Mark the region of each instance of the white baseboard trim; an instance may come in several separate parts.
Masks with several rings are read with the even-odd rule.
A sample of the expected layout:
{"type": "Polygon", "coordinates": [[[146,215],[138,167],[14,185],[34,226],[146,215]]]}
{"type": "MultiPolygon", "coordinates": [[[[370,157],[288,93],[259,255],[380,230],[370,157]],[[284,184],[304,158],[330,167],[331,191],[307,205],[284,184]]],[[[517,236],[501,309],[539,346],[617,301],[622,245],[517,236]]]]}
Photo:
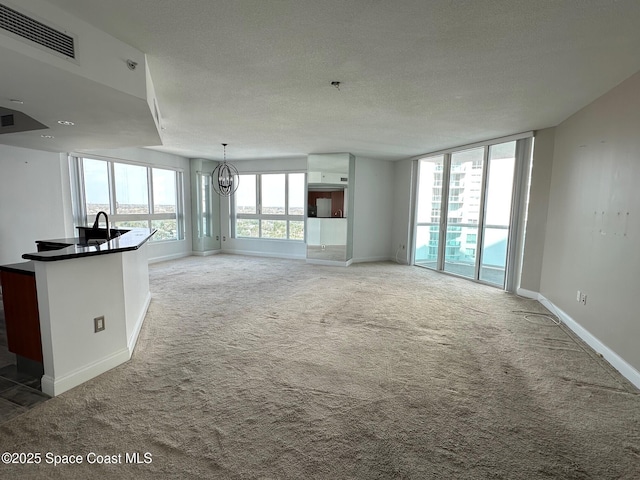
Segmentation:
{"type": "Polygon", "coordinates": [[[303,260],[307,257],[303,254],[292,254],[272,252],[252,251],[245,250],[227,249],[223,249],[220,253],[240,255],[253,256],[260,257],[277,258],[288,259],[303,260]]]}
{"type": "Polygon", "coordinates": [[[151,297],[151,293],[148,291],[145,301],[144,305],[139,315],[135,325],[134,330],[131,336],[128,340],[129,359],[130,358],[134,350],[137,343],[138,337],[145,319],[148,309],[150,305],[151,297]]]}
{"type": "Polygon", "coordinates": [[[113,368],[129,360],[130,356],[128,349],[124,348],[106,357],[60,377],[54,378],[47,375],[43,376],[41,382],[42,391],[46,394],[52,396],[57,396],[113,368]]]}
{"type": "Polygon", "coordinates": [[[393,260],[390,257],[386,256],[376,256],[374,257],[368,257],[356,258],[352,259],[352,263],[361,263],[380,262],[384,262],[393,260]]]}
{"type": "Polygon", "coordinates": [[[386,260],[389,261],[390,261],[399,265],[403,265],[407,266],[411,264],[404,258],[400,258],[396,259],[395,257],[390,257],[386,260]]]}
{"type": "Polygon", "coordinates": [[[537,292],[531,291],[526,289],[518,288],[516,290],[516,294],[523,297],[533,299],[539,301],[541,300],[541,295],[537,292]]]}
{"type": "Polygon", "coordinates": [[[332,266],[345,267],[349,266],[354,260],[344,261],[329,260],[317,259],[313,259],[307,258],[305,263],[310,264],[328,266],[332,266]]]}
{"type": "Polygon", "coordinates": [[[222,250],[218,249],[219,250],[211,250],[202,252],[196,251],[192,251],[191,254],[193,256],[203,256],[201,257],[209,256],[222,253],[222,250]]]}
{"type": "Polygon", "coordinates": [[[152,264],[186,257],[191,256],[192,252],[181,252],[183,253],[171,254],[173,255],[168,255],[157,257],[149,258],[148,260],[148,264],[152,264]]]}
{"type": "Polygon", "coordinates": [[[633,367],[576,321],[565,312],[550,301],[540,294],[538,294],[538,299],[546,308],[557,316],[568,328],[586,343],[595,351],[600,354],[619,372],[640,390],[640,373],[633,367]]]}

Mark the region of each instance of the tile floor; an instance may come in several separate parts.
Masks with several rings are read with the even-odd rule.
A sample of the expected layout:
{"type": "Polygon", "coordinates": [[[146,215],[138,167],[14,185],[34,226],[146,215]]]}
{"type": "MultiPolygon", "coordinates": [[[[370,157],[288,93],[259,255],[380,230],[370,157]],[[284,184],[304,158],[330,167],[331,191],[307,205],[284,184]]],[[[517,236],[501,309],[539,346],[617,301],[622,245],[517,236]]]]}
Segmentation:
{"type": "Polygon", "coordinates": [[[29,409],[51,398],[40,391],[40,378],[31,376],[17,371],[15,355],[8,351],[4,315],[1,298],[0,295],[0,425],[25,412],[29,409]]]}

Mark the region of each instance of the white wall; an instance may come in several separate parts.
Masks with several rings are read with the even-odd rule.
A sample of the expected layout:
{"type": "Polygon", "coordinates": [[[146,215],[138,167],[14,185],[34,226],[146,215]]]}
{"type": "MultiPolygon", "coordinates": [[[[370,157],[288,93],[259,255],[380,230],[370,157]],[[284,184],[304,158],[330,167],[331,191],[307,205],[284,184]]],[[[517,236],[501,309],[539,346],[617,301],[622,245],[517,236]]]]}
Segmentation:
{"type": "Polygon", "coordinates": [[[640,287],[640,134],[640,77],[639,72],[556,127],[548,215],[540,289],[540,293],[575,322],[578,327],[610,352],[609,361],[615,364],[617,356],[633,368],[640,386],[640,321],[636,302],[640,287]],[[587,294],[586,306],[576,301],[577,290],[587,294]]]}
{"type": "Polygon", "coordinates": [[[535,142],[532,163],[528,206],[520,278],[519,288],[531,292],[539,292],[543,259],[549,196],[553,159],[555,128],[548,128],[535,133],[535,142]]]}
{"type": "Polygon", "coordinates": [[[63,238],[74,230],[69,206],[70,196],[68,185],[68,166],[65,154],[62,158],[59,154],[15,147],[0,145],[0,264],[13,263],[23,261],[22,254],[36,251],[35,240],[54,238],[63,238]]]}
{"type": "Polygon", "coordinates": [[[121,148],[123,149],[99,150],[94,150],[84,153],[88,156],[92,155],[119,160],[126,160],[161,167],[168,167],[178,169],[183,172],[184,183],[185,239],[178,241],[149,242],[148,253],[150,263],[191,255],[192,247],[192,221],[190,196],[191,188],[190,166],[189,159],[179,156],[142,148],[121,148]]]}
{"type": "MultiPolygon", "coordinates": [[[[301,259],[306,258],[306,246],[304,242],[296,241],[261,239],[231,238],[230,204],[228,198],[221,198],[220,207],[220,214],[222,238],[221,248],[223,252],[251,255],[301,259]]],[[[307,172],[307,161],[306,157],[298,157],[294,158],[265,160],[237,160],[227,159],[238,169],[239,173],[257,173],[270,172],[274,173],[297,172],[307,172]]]]}
{"type": "Polygon", "coordinates": [[[351,213],[353,217],[353,262],[382,261],[390,259],[392,231],[393,226],[394,188],[394,165],[391,161],[375,160],[356,156],[355,165],[355,180],[354,203],[351,213]]]}
{"type": "Polygon", "coordinates": [[[149,242],[147,242],[135,251],[123,254],[122,271],[122,282],[125,310],[125,318],[127,345],[129,349],[130,353],[132,353],[150,301],[150,289],[148,263],[148,254],[149,242]]]}
{"type": "Polygon", "coordinates": [[[281,158],[262,160],[253,160],[249,159],[245,160],[234,160],[227,158],[228,162],[233,164],[238,169],[239,173],[257,173],[270,172],[274,173],[291,172],[307,172],[307,157],[292,157],[290,158],[281,158]]]}
{"type": "Polygon", "coordinates": [[[413,225],[412,212],[415,201],[414,196],[415,181],[414,176],[416,162],[411,160],[398,161],[394,163],[393,201],[393,212],[390,257],[399,263],[409,264],[412,258],[411,251],[412,246],[411,242],[413,225]],[[405,245],[404,251],[400,247],[400,245],[405,245]]]}

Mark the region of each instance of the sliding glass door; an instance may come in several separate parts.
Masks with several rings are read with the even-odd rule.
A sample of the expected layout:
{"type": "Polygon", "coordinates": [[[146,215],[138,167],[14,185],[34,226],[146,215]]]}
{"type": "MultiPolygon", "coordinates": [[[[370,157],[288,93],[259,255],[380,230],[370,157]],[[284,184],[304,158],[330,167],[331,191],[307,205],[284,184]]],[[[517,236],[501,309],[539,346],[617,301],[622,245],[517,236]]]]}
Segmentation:
{"type": "Polygon", "coordinates": [[[425,158],[420,161],[419,183],[420,187],[417,203],[417,217],[415,259],[415,263],[429,268],[438,269],[439,249],[441,229],[440,225],[441,221],[442,190],[443,184],[444,156],[425,158]]]}
{"type": "Polygon", "coordinates": [[[480,211],[484,158],[484,148],[477,148],[469,150],[453,153],[450,157],[448,180],[448,190],[446,210],[446,243],[444,247],[444,271],[471,278],[475,278],[479,227],[481,210],[480,211]]]}
{"type": "Polygon", "coordinates": [[[419,159],[418,188],[416,214],[414,264],[505,288],[513,219],[514,191],[516,172],[516,152],[519,139],[507,142],[471,148],[419,159]]]}
{"type": "Polygon", "coordinates": [[[514,175],[515,165],[515,142],[489,146],[488,170],[482,238],[481,259],[479,273],[479,279],[492,284],[503,286],[505,281],[506,263],[508,250],[514,175]]]}

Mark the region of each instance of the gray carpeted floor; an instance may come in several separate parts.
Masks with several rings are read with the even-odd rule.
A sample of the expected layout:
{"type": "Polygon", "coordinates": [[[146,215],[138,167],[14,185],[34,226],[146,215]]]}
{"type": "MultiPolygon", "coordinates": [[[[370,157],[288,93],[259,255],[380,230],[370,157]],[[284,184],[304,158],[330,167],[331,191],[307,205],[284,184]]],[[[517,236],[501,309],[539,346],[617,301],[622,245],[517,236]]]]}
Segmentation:
{"type": "Polygon", "coordinates": [[[640,479],[640,397],[637,391],[583,344],[547,318],[520,312],[545,312],[539,304],[495,289],[423,269],[387,263],[357,264],[347,268],[317,266],[298,261],[221,255],[203,258],[195,257],[151,266],[152,301],[133,360],[0,426],[0,452],[42,452],[42,465],[0,465],[0,478],[309,479],[364,479],[387,478],[436,479],[640,479]],[[152,463],[101,465],[87,463],[89,452],[106,455],[150,452],[152,463]],[[83,464],[57,467],[45,463],[45,454],[83,454],[83,464]]]}

